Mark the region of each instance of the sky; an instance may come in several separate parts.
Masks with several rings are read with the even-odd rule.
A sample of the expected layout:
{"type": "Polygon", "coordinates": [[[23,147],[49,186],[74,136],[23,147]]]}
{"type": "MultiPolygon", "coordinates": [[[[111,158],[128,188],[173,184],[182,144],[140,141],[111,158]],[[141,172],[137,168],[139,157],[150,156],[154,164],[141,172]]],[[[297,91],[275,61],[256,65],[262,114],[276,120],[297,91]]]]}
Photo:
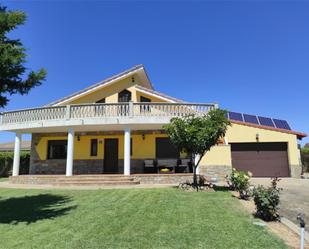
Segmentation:
{"type": "MultiPolygon", "coordinates": [[[[191,102],[217,102],[221,108],[244,113],[254,114],[288,120],[293,130],[309,133],[309,1],[148,1],[27,1],[1,1],[7,8],[25,11],[28,16],[27,23],[11,33],[11,37],[20,38],[27,49],[28,57],[27,67],[36,70],[44,66],[48,72],[47,79],[41,86],[34,89],[26,96],[13,95],[5,110],[36,107],[49,103],[138,64],[144,64],[155,89],[172,96],[191,102]]],[[[10,141],[14,139],[14,133],[0,133],[0,142],[10,141]]],[[[302,143],[309,142],[307,137],[302,143]]]]}

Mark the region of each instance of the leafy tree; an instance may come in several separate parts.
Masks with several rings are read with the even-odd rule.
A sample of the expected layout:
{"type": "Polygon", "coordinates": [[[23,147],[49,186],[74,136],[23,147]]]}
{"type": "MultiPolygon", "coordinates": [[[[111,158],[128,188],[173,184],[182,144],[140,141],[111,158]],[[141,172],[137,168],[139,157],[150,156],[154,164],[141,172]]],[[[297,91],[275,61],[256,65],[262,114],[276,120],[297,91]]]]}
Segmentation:
{"type": "Polygon", "coordinates": [[[0,107],[6,106],[9,100],[7,96],[18,93],[23,95],[28,93],[33,87],[40,85],[47,75],[45,69],[41,69],[36,72],[27,69],[24,65],[26,62],[26,50],[19,39],[12,39],[8,37],[8,33],[19,26],[24,24],[26,20],[26,14],[21,11],[7,11],[6,7],[0,6],[0,107]],[[29,71],[27,75],[25,74],[29,71]]]}
{"type": "Polygon", "coordinates": [[[226,110],[216,109],[210,111],[207,115],[201,116],[196,116],[192,115],[181,118],[173,118],[169,124],[163,127],[169,136],[172,143],[177,147],[179,151],[185,151],[193,157],[199,155],[199,161],[195,164],[193,159],[193,184],[197,189],[197,182],[196,169],[205,153],[210,150],[210,148],[216,144],[220,138],[224,137],[228,126],[230,125],[230,121],[225,118],[226,110]]]}

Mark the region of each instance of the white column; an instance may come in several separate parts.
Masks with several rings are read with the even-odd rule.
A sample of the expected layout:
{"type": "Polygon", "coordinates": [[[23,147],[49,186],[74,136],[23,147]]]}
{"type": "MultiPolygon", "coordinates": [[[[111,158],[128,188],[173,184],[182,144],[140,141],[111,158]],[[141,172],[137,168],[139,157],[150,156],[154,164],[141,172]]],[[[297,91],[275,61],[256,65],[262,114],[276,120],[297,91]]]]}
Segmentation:
{"type": "Polygon", "coordinates": [[[67,153],[66,170],[66,176],[72,176],[73,172],[73,163],[74,145],[74,131],[71,127],[68,131],[67,149],[67,153]]]}
{"type": "Polygon", "coordinates": [[[15,139],[14,155],[13,166],[13,170],[12,175],[14,176],[18,176],[19,174],[20,158],[21,141],[21,134],[17,133],[16,132],[15,139]]]}
{"type": "MultiPolygon", "coordinates": [[[[200,155],[196,154],[198,155],[195,155],[195,161],[194,159],[195,162],[194,163],[196,166],[200,158],[200,155]]],[[[199,165],[196,169],[196,174],[199,174],[199,165]]]]}
{"type": "Polygon", "coordinates": [[[130,139],[131,131],[129,127],[127,127],[126,129],[125,127],[124,138],[124,175],[130,175],[130,154],[131,146],[130,139]]]}

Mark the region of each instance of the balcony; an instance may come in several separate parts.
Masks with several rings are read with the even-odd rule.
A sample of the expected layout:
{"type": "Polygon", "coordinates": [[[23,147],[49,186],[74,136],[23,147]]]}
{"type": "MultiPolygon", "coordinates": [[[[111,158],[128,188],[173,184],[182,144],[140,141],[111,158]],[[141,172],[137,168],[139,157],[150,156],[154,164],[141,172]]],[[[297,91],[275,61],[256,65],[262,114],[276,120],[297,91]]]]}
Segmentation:
{"type": "Polygon", "coordinates": [[[0,115],[0,131],[16,131],[31,132],[59,131],[63,128],[75,126],[79,130],[84,130],[87,126],[87,130],[96,130],[103,125],[109,129],[123,129],[124,126],[129,125],[134,128],[139,129],[147,127],[150,129],[156,129],[162,127],[162,125],[169,123],[170,119],[174,117],[183,117],[189,115],[205,115],[211,110],[217,108],[216,104],[173,103],[136,103],[131,102],[127,103],[84,104],[36,108],[4,112],[0,115]]]}

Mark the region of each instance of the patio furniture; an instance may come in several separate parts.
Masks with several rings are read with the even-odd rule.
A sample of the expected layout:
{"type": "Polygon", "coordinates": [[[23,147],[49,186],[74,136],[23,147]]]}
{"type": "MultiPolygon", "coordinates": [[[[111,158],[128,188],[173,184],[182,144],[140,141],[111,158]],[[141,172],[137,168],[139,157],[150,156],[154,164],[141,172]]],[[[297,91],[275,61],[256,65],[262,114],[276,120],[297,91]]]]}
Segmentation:
{"type": "Polygon", "coordinates": [[[177,163],[178,159],[157,159],[157,172],[161,174],[160,169],[165,168],[167,168],[171,170],[171,173],[175,173],[175,168],[177,167],[177,163]]]}
{"type": "Polygon", "coordinates": [[[179,161],[176,168],[176,173],[188,173],[190,172],[190,168],[189,168],[191,163],[191,159],[186,158],[184,159],[179,159],[179,161]]]}
{"type": "Polygon", "coordinates": [[[147,173],[154,173],[158,172],[156,170],[156,163],[154,159],[145,159],[144,162],[144,172],[147,173]]]}

